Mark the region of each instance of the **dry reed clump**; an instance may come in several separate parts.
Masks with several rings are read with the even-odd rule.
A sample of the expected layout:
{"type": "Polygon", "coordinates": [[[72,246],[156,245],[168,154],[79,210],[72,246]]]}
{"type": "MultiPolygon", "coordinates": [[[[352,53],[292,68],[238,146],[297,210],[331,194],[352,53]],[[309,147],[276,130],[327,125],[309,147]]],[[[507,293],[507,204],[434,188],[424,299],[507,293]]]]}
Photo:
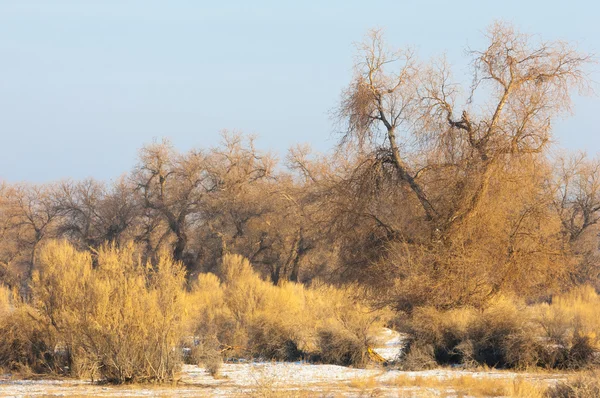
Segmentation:
{"type": "Polygon", "coordinates": [[[554,297],[551,304],[541,304],[534,307],[534,319],[541,327],[543,331],[541,337],[546,342],[544,351],[545,363],[550,367],[570,369],[580,369],[598,362],[598,354],[600,350],[600,318],[597,313],[600,305],[600,297],[591,286],[580,286],[566,294],[554,297]]]}
{"type": "Polygon", "coordinates": [[[165,381],[171,379],[180,366],[181,358],[179,346],[182,333],[184,306],[183,296],[184,272],[182,266],[174,261],[165,253],[161,254],[155,266],[142,262],[132,244],[121,248],[107,246],[97,252],[97,267],[93,267],[90,253],[78,251],[66,242],[51,242],[40,252],[40,267],[34,274],[32,285],[34,307],[57,336],[72,366],[71,373],[79,376],[86,375],[117,383],[140,381],[165,381]]]}
{"type": "Polygon", "coordinates": [[[548,389],[545,395],[546,398],[595,398],[600,397],[600,374],[596,372],[594,373],[590,373],[586,375],[579,375],[567,381],[560,382],[556,385],[548,389]]]}
{"type": "Polygon", "coordinates": [[[579,369],[598,362],[600,322],[597,312],[600,299],[594,289],[589,287],[580,287],[567,294],[553,298],[552,304],[540,304],[527,306],[515,298],[497,297],[484,310],[467,307],[443,311],[430,307],[418,308],[409,323],[413,341],[403,359],[402,367],[414,369],[431,367],[432,357],[439,364],[450,364],[483,365],[495,367],[524,368],[536,366],[566,369],[579,369]]]}
{"type": "Polygon", "coordinates": [[[211,274],[200,275],[190,294],[190,311],[195,321],[194,335],[201,341],[215,339],[228,357],[248,357],[281,360],[297,360],[303,358],[338,364],[361,366],[367,362],[367,349],[375,330],[385,322],[384,310],[375,311],[352,300],[348,289],[340,289],[322,285],[311,288],[289,282],[275,286],[263,280],[252,269],[249,261],[238,255],[225,255],[218,271],[219,277],[211,274]]]}
{"type": "Polygon", "coordinates": [[[483,377],[476,377],[468,375],[456,377],[443,378],[437,377],[413,377],[405,375],[401,375],[386,384],[402,388],[418,388],[419,396],[429,390],[433,389],[438,391],[438,394],[431,394],[437,396],[441,395],[444,396],[449,395],[461,397],[465,396],[472,397],[502,397],[541,398],[545,396],[546,388],[541,384],[526,380],[520,377],[510,379],[483,377]]]}
{"type": "Polygon", "coordinates": [[[24,374],[55,372],[63,373],[67,364],[65,360],[55,352],[56,341],[55,337],[39,317],[34,309],[25,304],[17,302],[10,310],[4,311],[0,317],[0,367],[8,371],[24,374]]]}
{"type": "Polygon", "coordinates": [[[440,364],[453,364],[484,365],[496,367],[504,367],[523,368],[537,365],[539,360],[540,343],[536,338],[537,332],[534,324],[530,321],[527,308],[514,300],[502,297],[494,300],[487,309],[479,310],[469,307],[442,311],[429,307],[416,310],[410,323],[414,341],[403,361],[412,361],[411,368],[418,368],[419,362],[415,359],[420,359],[426,367],[431,367],[431,358],[428,353],[440,364]],[[413,356],[411,347],[415,347],[421,351],[413,356]]]}

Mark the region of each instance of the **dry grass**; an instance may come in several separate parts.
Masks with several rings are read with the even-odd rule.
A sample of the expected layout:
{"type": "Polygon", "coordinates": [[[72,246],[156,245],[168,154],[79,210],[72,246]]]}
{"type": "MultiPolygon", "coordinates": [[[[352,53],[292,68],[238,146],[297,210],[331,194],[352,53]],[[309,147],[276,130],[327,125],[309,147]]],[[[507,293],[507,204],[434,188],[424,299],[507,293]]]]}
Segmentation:
{"type": "Polygon", "coordinates": [[[331,391],[332,385],[321,385],[317,390],[313,389],[306,389],[294,387],[290,385],[286,385],[286,380],[279,380],[277,376],[261,369],[256,369],[253,375],[254,381],[249,389],[240,390],[240,396],[247,396],[255,398],[306,398],[318,396],[323,397],[335,397],[344,395],[331,391]]]}
{"type": "Polygon", "coordinates": [[[597,371],[586,374],[573,377],[565,382],[561,382],[547,391],[546,396],[548,398],[595,398],[600,397],[600,372],[597,371]]]}
{"type": "Polygon", "coordinates": [[[507,379],[498,379],[482,377],[474,377],[469,375],[452,378],[428,377],[414,377],[403,375],[385,384],[392,386],[406,388],[412,387],[422,389],[434,389],[440,392],[449,393],[453,393],[460,397],[468,396],[475,397],[511,397],[534,398],[543,398],[546,388],[538,383],[532,382],[519,377],[511,380],[507,379]]]}

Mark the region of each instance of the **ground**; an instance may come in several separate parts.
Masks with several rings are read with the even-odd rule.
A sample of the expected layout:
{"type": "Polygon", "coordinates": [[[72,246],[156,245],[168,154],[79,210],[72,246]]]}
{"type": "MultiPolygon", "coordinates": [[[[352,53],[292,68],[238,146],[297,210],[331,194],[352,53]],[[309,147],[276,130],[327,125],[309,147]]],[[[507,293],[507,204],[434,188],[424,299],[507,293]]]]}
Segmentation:
{"type": "MultiPolygon", "coordinates": [[[[224,363],[217,378],[213,378],[200,366],[184,365],[176,386],[152,386],[144,385],[114,386],[94,385],[87,381],[71,380],[22,380],[5,376],[0,378],[0,397],[43,397],[58,396],[107,397],[178,396],[183,397],[214,396],[255,396],[260,397],[283,396],[301,396],[350,397],[354,396],[377,397],[459,397],[468,396],[474,385],[479,385],[476,396],[500,396],[505,394],[506,386],[513,386],[522,381],[544,388],[566,378],[565,374],[543,373],[518,373],[498,370],[470,371],[450,368],[415,372],[407,372],[376,367],[369,369],[356,369],[339,366],[302,363],[254,362],[250,363],[224,363]]],[[[384,330],[379,337],[379,344],[375,351],[387,360],[397,356],[402,346],[402,336],[390,330],[384,330]]]]}
{"type": "MultiPolygon", "coordinates": [[[[526,380],[542,386],[551,385],[567,376],[549,373],[519,373],[504,371],[472,371],[445,369],[415,372],[389,371],[381,369],[355,369],[332,365],[314,365],[302,363],[240,363],[236,364],[224,364],[219,377],[215,379],[198,366],[184,365],[180,380],[176,386],[149,386],[145,385],[123,386],[113,386],[93,385],[86,381],[64,380],[21,380],[5,377],[0,379],[0,397],[42,397],[59,396],[108,397],[179,396],[183,397],[212,396],[243,396],[250,395],[266,397],[273,396],[315,396],[338,397],[366,396],[387,397],[434,396],[443,397],[462,396],[457,389],[456,384],[465,384],[464,379],[488,382],[492,380],[511,383],[520,380],[526,380]]],[[[494,393],[488,396],[499,396],[494,393]]]]}

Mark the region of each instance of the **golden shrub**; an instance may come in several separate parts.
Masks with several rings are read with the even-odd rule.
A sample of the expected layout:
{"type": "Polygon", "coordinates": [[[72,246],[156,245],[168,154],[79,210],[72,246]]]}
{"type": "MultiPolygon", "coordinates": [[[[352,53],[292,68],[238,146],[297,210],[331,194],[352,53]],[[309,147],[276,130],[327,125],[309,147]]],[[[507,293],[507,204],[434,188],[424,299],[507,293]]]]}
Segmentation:
{"type": "Polygon", "coordinates": [[[356,294],[349,287],[345,289],[316,284],[311,288],[291,282],[280,283],[276,286],[262,279],[252,269],[249,261],[238,255],[225,255],[218,271],[220,279],[210,274],[201,274],[193,286],[190,296],[190,312],[195,318],[195,332],[201,342],[215,338],[228,356],[244,356],[283,360],[294,360],[302,358],[312,358],[334,363],[364,365],[368,358],[367,349],[372,342],[372,337],[388,318],[388,313],[383,310],[375,310],[353,299],[356,294]]]}
{"type": "Polygon", "coordinates": [[[53,326],[74,363],[82,366],[78,371],[87,371],[109,381],[122,382],[152,380],[163,381],[170,379],[179,368],[181,355],[178,347],[182,334],[184,307],[184,269],[165,253],[161,253],[155,266],[142,262],[133,245],[123,247],[105,246],[97,252],[97,267],[93,268],[91,254],[77,251],[66,242],[51,242],[40,253],[40,268],[34,273],[32,287],[35,307],[45,316],[49,324],[53,326]]]}

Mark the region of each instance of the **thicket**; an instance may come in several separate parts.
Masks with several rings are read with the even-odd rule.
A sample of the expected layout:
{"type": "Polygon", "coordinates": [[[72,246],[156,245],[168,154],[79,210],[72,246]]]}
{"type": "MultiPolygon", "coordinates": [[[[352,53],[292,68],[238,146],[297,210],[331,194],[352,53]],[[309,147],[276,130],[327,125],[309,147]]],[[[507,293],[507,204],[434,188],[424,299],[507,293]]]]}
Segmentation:
{"type": "Polygon", "coordinates": [[[203,342],[217,341],[224,348],[226,357],[249,357],[292,361],[303,359],[327,363],[358,366],[364,366],[369,360],[368,348],[373,346],[373,338],[389,319],[389,311],[370,308],[358,299],[358,289],[349,288],[338,288],[314,281],[310,287],[291,282],[274,285],[260,278],[247,260],[238,255],[225,255],[216,275],[202,273],[194,284],[190,296],[190,303],[199,303],[193,309],[192,319],[197,320],[194,335],[203,342]]]}
{"type": "Polygon", "coordinates": [[[53,372],[94,378],[117,383],[140,381],[165,381],[171,379],[181,362],[181,353],[176,348],[183,332],[184,300],[184,271],[181,265],[172,261],[169,254],[161,255],[155,265],[142,261],[132,244],[121,248],[106,245],[94,253],[95,262],[90,252],[80,252],[66,242],[49,242],[40,253],[39,268],[34,272],[31,287],[31,298],[28,303],[16,302],[0,320],[4,332],[0,337],[1,366],[16,370],[27,368],[35,372],[53,372]]]}
{"type": "Polygon", "coordinates": [[[481,309],[466,307],[444,311],[429,307],[417,309],[405,326],[414,339],[400,362],[407,368],[419,368],[435,366],[441,364],[460,364],[475,366],[505,367],[523,369],[537,366],[555,369],[584,369],[598,364],[600,349],[598,307],[600,303],[600,297],[590,286],[583,286],[563,295],[554,297],[551,303],[528,305],[516,298],[498,297],[481,309]]]}
{"type": "Polygon", "coordinates": [[[373,337],[388,319],[389,313],[384,310],[375,310],[357,300],[353,291],[320,284],[310,288],[290,281],[277,286],[262,279],[253,269],[248,261],[239,255],[225,255],[217,274],[199,274],[191,289],[187,289],[183,266],[163,252],[155,263],[145,262],[133,244],[118,248],[113,245],[104,246],[93,253],[78,250],[65,241],[51,241],[40,252],[39,267],[33,274],[30,302],[21,302],[5,288],[0,289],[0,365],[8,370],[65,374],[117,383],[146,381],[163,382],[175,378],[187,350],[189,360],[205,366],[215,375],[223,358],[239,357],[284,360],[307,360],[357,366],[366,365],[373,337]]]}

